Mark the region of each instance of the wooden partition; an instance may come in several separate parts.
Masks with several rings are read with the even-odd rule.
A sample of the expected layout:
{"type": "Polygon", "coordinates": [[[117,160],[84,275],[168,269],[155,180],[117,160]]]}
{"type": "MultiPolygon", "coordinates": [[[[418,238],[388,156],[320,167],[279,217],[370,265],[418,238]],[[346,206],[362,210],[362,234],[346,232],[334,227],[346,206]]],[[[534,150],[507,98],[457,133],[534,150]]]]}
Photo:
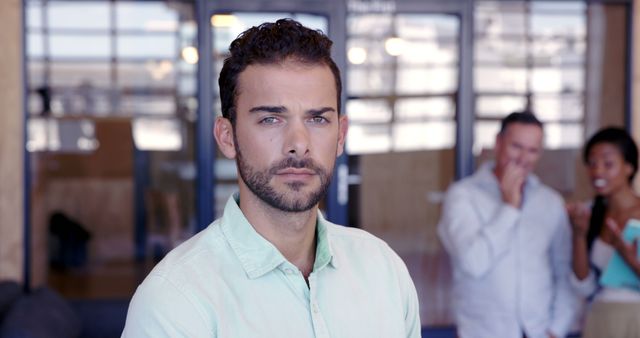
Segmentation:
{"type": "Polygon", "coordinates": [[[0,279],[23,281],[24,251],[24,149],[24,125],[22,73],[22,23],[21,19],[22,1],[18,0],[2,0],[0,4],[0,42],[2,46],[0,51],[0,102],[2,109],[0,113],[0,279]]]}
{"type": "Polygon", "coordinates": [[[385,240],[402,258],[408,267],[417,289],[421,305],[421,320],[423,325],[450,325],[453,321],[450,304],[450,287],[451,279],[448,259],[437,237],[436,228],[440,215],[440,204],[445,191],[454,178],[454,150],[442,150],[364,155],[360,156],[360,169],[361,175],[359,215],[361,227],[385,240]]]}

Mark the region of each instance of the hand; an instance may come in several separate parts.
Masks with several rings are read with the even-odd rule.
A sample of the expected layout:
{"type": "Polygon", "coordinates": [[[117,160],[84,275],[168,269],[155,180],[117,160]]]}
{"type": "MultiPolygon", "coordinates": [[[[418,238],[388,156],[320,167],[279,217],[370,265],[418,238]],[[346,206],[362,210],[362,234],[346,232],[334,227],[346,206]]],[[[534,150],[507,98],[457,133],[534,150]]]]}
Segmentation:
{"type": "Polygon", "coordinates": [[[501,177],[498,178],[500,188],[502,196],[504,202],[513,206],[516,208],[520,208],[522,201],[523,187],[526,177],[526,170],[513,162],[509,162],[505,167],[501,177]]]}
{"type": "Polygon", "coordinates": [[[625,260],[625,261],[629,262],[636,259],[636,257],[638,246],[638,242],[637,238],[630,244],[625,241],[623,237],[622,232],[618,224],[615,220],[611,218],[606,218],[606,225],[611,234],[611,241],[613,246],[625,260]]]}
{"type": "Polygon", "coordinates": [[[574,202],[566,204],[567,213],[568,213],[573,231],[573,235],[576,237],[586,237],[588,232],[589,224],[589,220],[591,215],[591,211],[589,207],[583,203],[578,203],[574,202]]]}

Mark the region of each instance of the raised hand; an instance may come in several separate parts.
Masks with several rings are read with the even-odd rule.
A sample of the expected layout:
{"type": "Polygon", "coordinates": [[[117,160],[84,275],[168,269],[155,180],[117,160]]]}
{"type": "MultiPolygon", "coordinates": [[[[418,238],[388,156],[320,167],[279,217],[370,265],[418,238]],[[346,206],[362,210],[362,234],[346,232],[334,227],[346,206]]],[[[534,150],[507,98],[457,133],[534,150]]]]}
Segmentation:
{"type": "Polygon", "coordinates": [[[591,211],[589,207],[583,203],[574,202],[566,204],[566,209],[570,219],[573,232],[573,235],[577,237],[586,237],[588,231],[589,225],[589,220],[591,215],[591,211]]]}
{"type": "Polygon", "coordinates": [[[526,177],[527,172],[525,169],[513,162],[509,162],[506,166],[502,174],[498,179],[502,197],[504,202],[513,206],[516,208],[520,208],[522,203],[523,187],[526,177]]]}

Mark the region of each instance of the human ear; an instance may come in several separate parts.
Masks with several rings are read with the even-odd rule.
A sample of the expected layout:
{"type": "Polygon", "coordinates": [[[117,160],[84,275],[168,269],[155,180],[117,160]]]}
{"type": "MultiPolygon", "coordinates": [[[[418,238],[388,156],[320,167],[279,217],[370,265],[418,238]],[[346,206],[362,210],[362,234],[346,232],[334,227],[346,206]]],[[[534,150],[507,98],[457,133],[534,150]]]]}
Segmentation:
{"type": "Polygon", "coordinates": [[[625,161],[624,170],[625,172],[625,176],[628,178],[632,176],[634,172],[634,169],[632,165],[626,162],[625,161]]]}
{"type": "Polygon", "coordinates": [[[222,117],[217,117],[214,127],[213,133],[217,143],[220,150],[226,158],[232,159],[236,157],[236,151],[234,135],[234,130],[230,120],[226,118],[222,117]]]}
{"type": "Polygon", "coordinates": [[[342,115],[339,119],[339,130],[338,139],[337,156],[340,156],[344,151],[344,147],[346,139],[346,135],[348,130],[348,119],[346,115],[342,115]]]}

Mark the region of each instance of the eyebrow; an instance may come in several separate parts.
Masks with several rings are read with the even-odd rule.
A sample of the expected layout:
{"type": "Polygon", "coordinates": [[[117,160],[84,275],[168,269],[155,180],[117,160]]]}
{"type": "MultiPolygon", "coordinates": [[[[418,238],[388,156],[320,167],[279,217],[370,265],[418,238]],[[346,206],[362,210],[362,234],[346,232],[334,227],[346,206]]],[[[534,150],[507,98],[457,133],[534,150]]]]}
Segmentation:
{"type": "MultiPolygon", "coordinates": [[[[279,113],[283,113],[288,111],[287,107],[281,106],[257,106],[250,109],[249,112],[254,113],[258,112],[279,113]]],[[[318,116],[323,114],[327,112],[335,112],[335,109],[332,107],[325,107],[317,109],[309,109],[304,113],[314,116],[318,116]]]]}
{"type": "Polygon", "coordinates": [[[306,112],[306,113],[311,115],[314,116],[318,116],[323,114],[327,112],[335,112],[335,109],[331,107],[322,107],[324,108],[316,109],[311,109],[306,112]]]}
{"type": "Polygon", "coordinates": [[[250,109],[249,112],[253,113],[258,112],[280,113],[286,112],[288,110],[283,106],[258,106],[250,109]]]}

